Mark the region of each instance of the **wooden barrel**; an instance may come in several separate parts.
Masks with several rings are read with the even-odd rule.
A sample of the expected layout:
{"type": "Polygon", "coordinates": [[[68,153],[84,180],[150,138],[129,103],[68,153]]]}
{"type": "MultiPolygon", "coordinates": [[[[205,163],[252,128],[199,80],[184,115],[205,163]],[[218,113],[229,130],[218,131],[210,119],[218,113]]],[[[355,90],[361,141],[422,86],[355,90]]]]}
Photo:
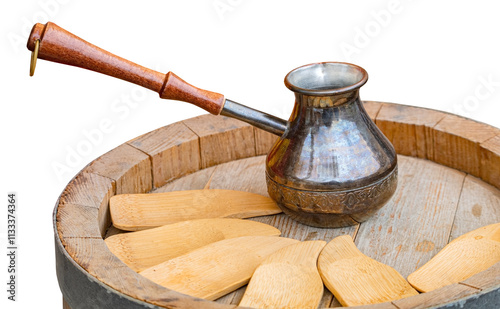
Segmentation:
{"type": "MultiPolygon", "coordinates": [[[[210,188],[241,190],[267,195],[264,172],[265,155],[275,140],[275,136],[233,119],[219,116],[204,115],[163,127],[134,139],[112,150],[89,164],[66,187],[57,202],[54,213],[57,275],[66,308],[234,308],[242,297],[244,287],[213,302],[194,298],[162,287],[134,272],[109,251],[103,240],[110,233],[118,232],[111,225],[108,204],[110,197],[115,194],[157,192],[204,188],[210,180],[210,188]]],[[[322,239],[328,241],[339,235],[350,234],[363,253],[396,269],[405,277],[421,266],[457,236],[482,226],[500,221],[500,129],[468,119],[433,110],[387,103],[365,102],[365,107],[371,117],[394,145],[399,155],[399,181],[397,191],[390,202],[372,218],[357,226],[333,229],[322,229],[302,225],[282,214],[252,219],[273,225],[281,230],[283,236],[304,240],[322,239]]],[[[367,309],[436,308],[500,308],[500,262],[488,269],[462,282],[450,285],[434,291],[387,303],[363,306],[367,309]]],[[[326,288],[320,307],[329,308],[341,306],[326,288]]]]}

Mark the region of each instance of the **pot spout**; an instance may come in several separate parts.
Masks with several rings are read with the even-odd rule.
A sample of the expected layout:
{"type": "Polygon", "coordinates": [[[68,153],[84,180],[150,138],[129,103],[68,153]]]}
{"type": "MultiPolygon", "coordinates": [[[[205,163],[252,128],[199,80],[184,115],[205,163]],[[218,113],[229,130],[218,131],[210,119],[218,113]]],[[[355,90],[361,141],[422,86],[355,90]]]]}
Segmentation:
{"type": "Polygon", "coordinates": [[[238,103],[230,100],[226,99],[223,107],[220,114],[240,120],[248,123],[258,128],[279,136],[282,136],[285,131],[287,127],[288,122],[287,121],[269,114],[259,111],[238,103]]]}

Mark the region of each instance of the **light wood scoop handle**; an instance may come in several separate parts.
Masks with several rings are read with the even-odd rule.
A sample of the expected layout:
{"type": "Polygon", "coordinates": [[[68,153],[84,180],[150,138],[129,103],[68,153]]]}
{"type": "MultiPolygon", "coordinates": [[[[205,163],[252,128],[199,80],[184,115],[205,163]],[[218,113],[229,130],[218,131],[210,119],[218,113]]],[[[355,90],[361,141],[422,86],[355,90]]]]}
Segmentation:
{"type": "Polygon", "coordinates": [[[29,50],[34,51],[36,40],[39,40],[38,58],[91,70],[97,72],[128,81],[159,93],[161,98],[166,99],[178,100],[191,103],[215,115],[220,114],[225,102],[224,95],[194,87],[171,72],[164,74],[144,67],[110,53],[78,37],[53,23],[49,22],[44,25],[39,23],[35,24],[30,34],[27,45],[29,50]]]}

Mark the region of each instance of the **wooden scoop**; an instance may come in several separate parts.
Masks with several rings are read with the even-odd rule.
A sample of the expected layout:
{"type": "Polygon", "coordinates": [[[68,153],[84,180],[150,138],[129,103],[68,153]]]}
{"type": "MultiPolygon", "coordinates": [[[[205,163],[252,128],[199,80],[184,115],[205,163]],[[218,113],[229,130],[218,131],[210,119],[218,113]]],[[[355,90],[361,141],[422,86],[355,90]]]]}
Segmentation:
{"type": "Polygon", "coordinates": [[[344,235],[334,239],[327,244],[321,253],[318,259],[318,268],[321,276],[326,286],[343,306],[352,306],[373,304],[396,300],[402,298],[418,294],[402,276],[394,269],[362,254],[357,248],[349,235],[344,235]]]}
{"type": "Polygon", "coordinates": [[[206,218],[246,218],[281,213],[280,209],[272,199],[258,194],[240,191],[215,189],[203,189],[147,194],[123,194],[110,197],[110,208],[111,218],[114,226],[122,230],[133,231],[146,229],[183,221],[206,218]]]}
{"type": "Polygon", "coordinates": [[[318,240],[316,241],[308,241],[288,246],[277,251],[268,257],[255,271],[250,281],[243,297],[239,305],[241,306],[257,308],[308,309],[306,308],[316,309],[321,301],[324,289],[322,280],[317,269],[317,260],[320,253],[327,242],[318,240]]]}
{"type": "Polygon", "coordinates": [[[500,223],[485,226],[465,234],[457,238],[444,247],[440,252],[420,268],[408,276],[409,283],[418,290],[422,292],[426,292],[434,290],[450,284],[457,283],[485,270],[496,263],[500,261],[500,223]]]}
{"type": "Polygon", "coordinates": [[[297,240],[280,237],[258,236],[246,236],[219,241],[205,246],[140,272],[140,274],[165,287],[191,296],[214,300],[248,283],[253,273],[260,263],[269,255],[282,248],[300,242],[297,240]]]}
{"type": "Polygon", "coordinates": [[[281,231],[269,225],[248,220],[223,218],[213,218],[211,219],[204,219],[185,221],[160,227],[142,231],[118,234],[108,237],[105,241],[110,251],[136,272],[138,272],[176,257],[208,244],[225,239],[246,236],[279,236],[281,231]]]}

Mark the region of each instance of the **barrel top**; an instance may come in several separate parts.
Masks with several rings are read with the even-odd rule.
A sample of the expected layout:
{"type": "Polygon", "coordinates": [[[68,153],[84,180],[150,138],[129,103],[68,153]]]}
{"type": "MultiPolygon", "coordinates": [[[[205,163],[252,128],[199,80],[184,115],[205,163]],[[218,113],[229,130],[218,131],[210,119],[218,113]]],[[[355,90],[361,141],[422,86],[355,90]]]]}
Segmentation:
{"type": "MultiPolygon", "coordinates": [[[[101,299],[92,299],[92,294],[82,298],[69,283],[60,285],[69,307],[88,300],[92,306],[105,308],[107,302],[118,301],[127,308],[146,308],[150,306],[184,308],[198,308],[203,301],[203,308],[234,308],[242,297],[244,287],[213,302],[198,299],[161,287],[133,271],[109,251],[103,239],[121,231],[111,226],[108,201],[112,195],[126,193],[168,192],[178,190],[211,188],[247,191],[267,196],[265,177],[265,154],[275,141],[276,136],[237,121],[220,116],[204,115],[164,127],[138,137],[112,150],[92,162],[71,181],[60,196],[54,211],[55,235],[61,257],[57,264],[59,281],[69,279],[63,274],[69,264],[74,265],[72,269],[107,291],[101,299]]],[[[394,268],[405,277],[424,264],[450,241],[471,230],[500,221],[500,129],[468,119],[437,111],[404,105],[366,101],[365,108],[377,125],[393,144],[398,153],[399,177],[398,189],[390,202],[367,221],[351,227],[331,229],[316,228],[300,224],[281,214],[250,219],[272,225],[283,231],[281,236],[304,240],[328,240],[341,235],[351,235],[360,251],[372,258],[394,268]]],[[[451,303],[466,303],[488,298],[500,289],[500,262],[492,267],[470,278],[434,291],[387,303],[367,306],[362,308],[414,308],[441,307],[451,303]]],[[[328,308],[341,306],[326,288],[319,307],[328,308]]],[[[80,285],[90,284],[83,280],[80,285]]]]}

